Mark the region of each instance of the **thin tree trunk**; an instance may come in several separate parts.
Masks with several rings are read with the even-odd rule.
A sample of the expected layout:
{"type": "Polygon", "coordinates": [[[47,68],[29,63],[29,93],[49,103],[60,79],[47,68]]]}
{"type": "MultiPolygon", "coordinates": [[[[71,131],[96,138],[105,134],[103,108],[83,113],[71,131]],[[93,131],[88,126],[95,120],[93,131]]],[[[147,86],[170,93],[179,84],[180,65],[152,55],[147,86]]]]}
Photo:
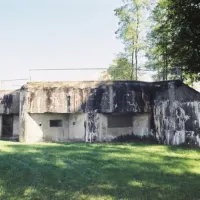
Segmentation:
{"type": "Polygon", "coordinates": [[[131,71],[131,80],[133,80],[134,72],[134,50],[131,55],[131,68],[132,66],[131,71]]]}
{"type": "Polygon", "coordinates": [[[136,40],[135,55],[135,67],[136,75],[135,73],[136,77],[136,80],[138,80],[138,47],[139,33],[139,28],[140,22],[139,9],[137,5],[136,7],[137,17],[136,21],[137,19],[136,34],[136,40]]]}
{"type": "Polygon", "coordinates": [[[135,49],[135,66],[136,64],[135,70],[136,76],[136,80],[138,80],[138,51],[139,50],[135,49]]]}
{"type": "Polygon", "coordinates": [[[162,53],[163,62],[163,81],[167,80],[166,79],[166,54],[165,45],[164,36],[162,39],[163,51],[162,50],[163,55],[162,53]]]}
{"type": "Polygon", "coordinates": [[[163,81],[165,81],[165,56],[163,52],[163,68],[162,73],[163,77],[163,81]]]}
{"type": "Polygon", "coordinates": [[[166,82],[168,79],[168,58],[167,55],[168,57],[167,52],[167,45],[166,47],[166,82]]]}

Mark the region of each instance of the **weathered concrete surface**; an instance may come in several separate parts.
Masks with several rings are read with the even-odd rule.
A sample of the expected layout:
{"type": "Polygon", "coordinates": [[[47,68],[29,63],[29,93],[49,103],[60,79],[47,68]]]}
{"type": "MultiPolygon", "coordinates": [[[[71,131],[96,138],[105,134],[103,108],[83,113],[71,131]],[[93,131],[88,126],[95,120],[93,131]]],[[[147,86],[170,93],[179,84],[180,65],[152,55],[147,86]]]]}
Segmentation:
{"type": "Polygon", "coordinates": [[[165,90],[162,88],[156,92],[154,104],[154,113],[153,111],[154,116],[155,132],[157,138],[161,143],[168,144],[177,145],[182,144],[186,144],[194,146],[200,146],[200,93],[185,85],[180,82],[169,83],[165,90]]]}
{"type": "Polygon", "coordinates": [[[22,87],[22,90],[26,92],[26,102],[27,112],[32,113],[64,113],[87,112],[93,112],[94,110],[100,113],[125,112],[149,112],[151,109],[150,103],[151,95],[151,87],[147,83],[139,82],[128,82],[119,81],[115,82],[70,82],[34,83],[30,83],[22,87]]]}
{"type": "MultiPolygon", "coordinates": [[[[20,102],[20,141],[24,142],[55,141],[84,141],[88,142],[92,139],[96,141],[110,141],[113,137],[113,139],[120,135],[128,134],[132,133],[132,124],[128,127],[119,128],[121,127],[108,129],[107,124],[107,117],[103,114],[110,113],[142,113],[151,111],[151,87],[147,83],[126,81],[128,82],[118,81],[120,82],[65,82],[29,83],[21,88],[20,102]],[[54,133],[51,134],[52,128],[45,126],[46,128],[37,127],[37,124],[41,124],[38,120],[43,118],[46,122],[43,121],[43,124],[48,123],[50,113],[55,114],[57,113],[62,114],[74,114],[68,116],[68,127],[60,128],[55,128],[59,132],[55,135],[63,134],[63,137],[58,137],[61,139],[56,139],[54,133]],[[38,129],[36,135],[32,131],[37,128],[38,129]],[[41,116],[37,115],[34,119],[35,114],[41,114],[41,116]],[[48,132],[48,137],[43,134],[48,132]]],[[[66,119],[61,118],[61,119],[66,121],[66,119]]],[[[59,119],[59,115],[54,115],[58,117],[59,119]]]]}
{"type": "Polygon", "coordinates": [[[20,94],[20,90],[10,91],[0,90],[0,114],[19,114],[19,106],[20,94]]]}
{"type": "Polygon", "coordinates": [[[18,137],[19,135],[19,115],[13,115],[13,137],[18,137]]]}
{"type": "MultiPolygon", "coordinates": [[[[150,128],[149,117],[147,113],[141,114],[138,121],[136,116],[130,116],[131,120],[131,125],[126,127],[115,127],[109,128],[108,123],[108,117],[112,117],[112,114],[90,113],[63,114],[48,113],[42,114],[33,114],[27,113],[24,134],[23,142],[29,143],[33,143],[47,141],[52,142],[50,141],[60,142],[81,141],[90,142],[90,140],[98,142],[106,142],[114,140],[120,136],[132,135],[135,132],[141,136],[148,134],[147,132],[150,128]],[[50,127],[50,120],[62,120],[62,127],[50,127]],[[139,129],[143,130],[141,133],[137,132],[139,129]],[[143,123],[141,123],[141,119],[143,119],[143,123]]],[[[123,120],[123,116],[121,116],[121,120],[123,120]]]]}
{"type": "Polygon", "coordinates": [[[47,141],[52,142],[50,141],[60,142],[64,142],[68,140],[69,127],[68,120],[68,116],[63,114],[54,114],[48,113],[50,114],[30,114],[29,116],[29,120],[27,124],[26,131],[25,136],[26,134],[26,140],[28,143],[32,143],[42,141],[47,141]],[[61,126],[63,127],[50,127],[50,120],[62,120],[63,125],[61,126]],[[31,132],[32,134],[29,133],[31,132]]]}
{"type": "Polygon", "coordinates": [[[22,137],[21,139],[22,141],[28,143],[33,143],[47,141],[52,142],[50,141],[60,142],[81,141],[85,142],[83,141],[89,142],[90,140],[90,135],[94,133],[96,137],[95,141],[99,141],[100,139],[99,140],[100,127],[98,127],[98,124],[100,124],[100,118],[94,120],[96,121],[92,123],[89,115],[84,113],[70,114],[58,114],[52,113],[38,114],[34,114],[26,113],[26,120],[23,139],[22,137]],[[60,127],[50,127],[50,120],[61,120],[62,122],[62,126],[60,127]]]}
{"type": "Polygon", "coordinates": [[[152,128],[151,125],[151,113],[138,113],[133,116],[133,131],[134,135],[141,137],[148,136],[150,135],[152,130],[150,129],[152,128]]]}
{"type": "Polygon", "coordinates": [[[22,87],[20,94],[20,137],[22,142],[55,141],[84,141],[88,142],[92,139],[99,142],[110,141],[120,136],[133,134],[141,137],[150,135],[155,137],[160,143],[178,145],[183,143],[200,146],[200,94],[180,81],[171,81],[150,83],[133,81],[117,81],[111,82],[65,82],[29,83],[22,87]],[[49,127],[49,120],[54,119],[63,119],[63,127],[49,127]],[[116,114],[122,117],[114,123],[109,118],[116,115],[116,114]],[[130,115],[127,124],[124,115],[130,115]]]}
{"type": "Polygon", "coordinates": [[[70,141],[84,141],[86,140],[85,136],[86,138],[86,132],[85,123],[86,117],[85,113],[78,113],[74,114],[68,114],[68,121],[69,127],[68,132],[68,136],[67,140],[70,141]]]}
{"type": "MultiPolygon", "coordinates": [[[[28,130],[27,126],[29,125],[26,125],[30,122],[28,121],[29,117],[29,114],[27,112],[27,101],[26,92],[25,90],[21,90],[20,95],[20,103],[19,108],[20,106],[19,122],[19,132],[20,132],[19,136],[19,140],[22,142],[28,142],[27,140],[27,136],[25,135],[27,135],[26,131],[28,130]]],[[[37,134],[36,132],[35,134],[37,134]]],[[[29,137],[31,137],[30,135],[29,137]]]]}

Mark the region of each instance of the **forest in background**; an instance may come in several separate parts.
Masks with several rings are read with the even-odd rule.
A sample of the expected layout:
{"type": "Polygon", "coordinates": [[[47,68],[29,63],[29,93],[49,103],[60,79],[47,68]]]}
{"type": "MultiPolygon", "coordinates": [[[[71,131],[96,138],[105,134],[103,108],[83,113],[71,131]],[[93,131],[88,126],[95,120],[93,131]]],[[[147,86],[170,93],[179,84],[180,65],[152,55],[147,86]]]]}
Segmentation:
{"type": "Polygon", "coordinates": [[[147,73],[154,72],[152,78],[154,81],[158,81],[180,79],[189,84],[199,81],[200,65],[200,4],[199,0],[147,0],[122,0],[122,6],[114,10],[116,16],[118,20],[118,28],[116,31],[116,37],[122,41],[124,46],[123,52],[118,52],[116,57],[112,62],[104,75],[106,77],[113,80],[140,80],[140,75],[147,73]]]}

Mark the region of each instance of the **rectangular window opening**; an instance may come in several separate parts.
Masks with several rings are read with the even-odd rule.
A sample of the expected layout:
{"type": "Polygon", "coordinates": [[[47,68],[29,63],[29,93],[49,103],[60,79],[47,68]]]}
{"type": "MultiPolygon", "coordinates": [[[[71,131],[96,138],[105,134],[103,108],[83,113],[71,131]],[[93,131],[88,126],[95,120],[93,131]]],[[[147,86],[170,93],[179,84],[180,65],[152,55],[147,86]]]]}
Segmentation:
{"type": "Polygon", "coordinates": [[[2,133],[2,137],[12,137],[13,135],[13,115],[2,115],[2,131],[1,129],[2,133]]]}
{"type": "Polygon", "coordinates": [[[50,127],[62,127],[63,125],[63,124],[62,120],[50,120],[50,127]]]}
{"type": "Polygon", "coordinates": [[[128,127],[132,127],[132,116],[130,115],[108,115],[108,128],[119,128],[128,127]]]}

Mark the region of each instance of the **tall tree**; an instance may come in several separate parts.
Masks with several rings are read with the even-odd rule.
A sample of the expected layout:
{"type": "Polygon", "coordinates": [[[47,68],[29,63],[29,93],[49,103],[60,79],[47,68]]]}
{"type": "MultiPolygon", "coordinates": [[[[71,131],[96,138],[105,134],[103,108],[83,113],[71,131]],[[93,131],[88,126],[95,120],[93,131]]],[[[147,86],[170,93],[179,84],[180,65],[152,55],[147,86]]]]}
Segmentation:
{"type": "Polygon", "coordinates": [[[145,35],[144,30],[146,24],[145,23],[146,18],[145,13],[149,6],[149,0],[123,0],[124,5],[119,8],[115,9],[115,14],[118,18],[119,20],[119,24],[118,22],[119,27],[116,33],[120,39],[122,39],[123,42],[125,46],[125,52],[127,56],[128,60],[130,60],[132,69],[132,76],[131,74],[132,79],[134,79],[133,74],[135,74],[135,78],[137,81],[138,77],[139,62],[138,59],[139,55],[142,49],[144,49],[145,44],[144,39],[145,35]]]}
{"type": "Polygon", "coordinates": [[[151,33],[151,39],[152,43],[151,48],[150,57],[153,58],[153,63],[159,63],[158,65],[154,65],[158,70],[161,68],[163,72],[167,69],[166,74],[169,74],[169,69],[176,67],[181,68],[183,73],[182,73],[184,78],[192,82],[198,79],[198,74],[200,71],[200,22],[200,4],[199,0],[160,0],[154,11],[153,16],[154,22],[155,20],[155,25],[151,33]],[[162,66],[162,62],[164,63],[162,66]]]}
{"type": "Polygon", "coordinates": [[[168,20],[167,18],[167,14],[168,10],[167,9],[167,5],[168,1],[166,0],[160,0],[155,8],[154,8],[152,16],[152,22],[151,31],[148,36],[149,42],[149,51],[147,55],[148,57],[148,66],[156,70],[157,70],[157,75],[156,79],[159,80],[168,80],[170,62],[170,58],[169,51],[168,53],[171,43],[171,34],[172,36],[171,29],[171,24],[168,20]]]}
{"type": "Polygon", "coordinates": [[[167,18],[171,21],[173,33],[172,37],[173,37],[171,49],[170,53],[173,58],[173,63],[182,67],[185,73],[186,74],[190,74],[190,78],[194,77],[194,74],[200,73],[200,39],[199,41],[200,35],[200,0],[183,0],[185,1],[178,0],[174,1],[170,0],[168,6],[169,12],[167,18]]]}

